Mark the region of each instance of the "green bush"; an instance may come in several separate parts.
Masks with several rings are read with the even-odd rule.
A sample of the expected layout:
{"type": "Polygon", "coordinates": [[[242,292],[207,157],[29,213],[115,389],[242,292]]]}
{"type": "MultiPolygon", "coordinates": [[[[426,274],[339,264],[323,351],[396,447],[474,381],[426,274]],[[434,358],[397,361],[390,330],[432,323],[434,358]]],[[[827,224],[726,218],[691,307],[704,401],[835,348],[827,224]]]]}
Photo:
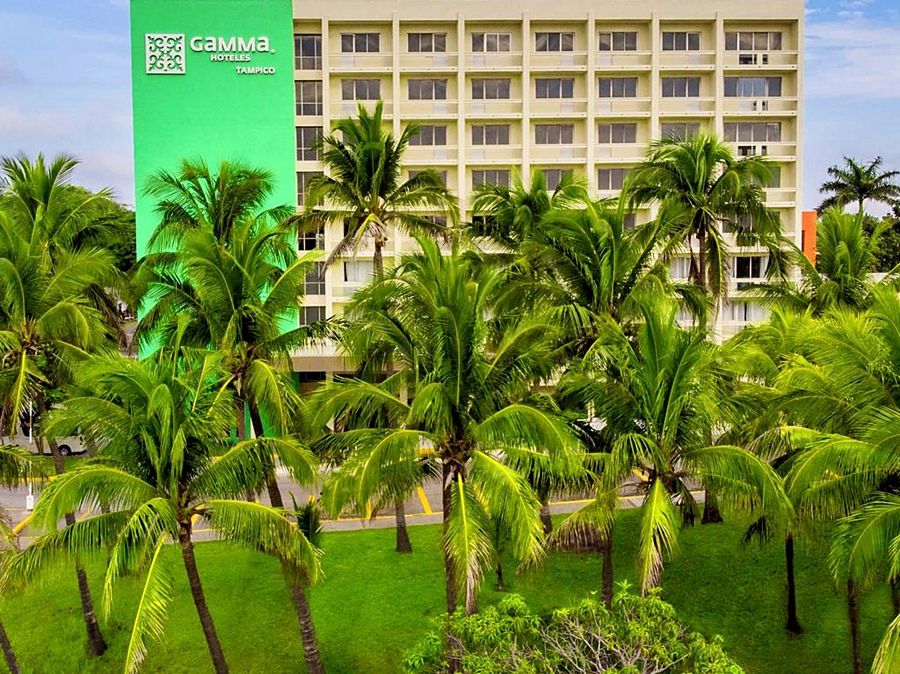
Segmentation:
{"type": "Polygon", "coordinates": [[[711,640],[686,628],[678,619],[673,608],[655,595],[640,597],[623,588],[616,594],[611,610],[593,599],[587,599],[572,607],[556,610],[548,617],[541,617],[532,612],[520,596],[512,595],[472,616],[466,616],[459,612],[435,620],[436,629],[406,655],[404,665],[409,674],[441,674],[450,671],[447,655],[451,643],[463,670],[467,674],[639,674],[648,672],[674,674],[743,674],[743,670],[722,649],[718,638],[711,640]]]}

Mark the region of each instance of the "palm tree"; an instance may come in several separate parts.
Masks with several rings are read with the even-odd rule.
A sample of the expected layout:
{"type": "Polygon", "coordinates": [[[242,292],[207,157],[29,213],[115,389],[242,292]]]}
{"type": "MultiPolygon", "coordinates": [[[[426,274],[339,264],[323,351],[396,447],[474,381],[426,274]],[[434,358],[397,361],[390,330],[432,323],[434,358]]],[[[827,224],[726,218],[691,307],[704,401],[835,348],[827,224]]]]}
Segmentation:
{"type": "Polygon", "coordinates": [[[234,225],[248,218],[267,219],[278,223],[294,213],[294,208],[284,205],[266,208],[274,190],[272,174],[267,170],[248,166],[238,162],[222,161],[214,171],[202,159],[194,160],[184,159],[176,172],[161,170],[151,176],[146,185],[147,195],[158,199],[157,210],[162,219],[147,244],[162,250],[175,247],[185,231],[208,228],[219,241],[230,240],[234,225]]]}
{"type": "Polygon", "coordinates": [[[831,208],[822,213],[817,223],[817,253],[815,265],[796,247],[790,249],[791,261],[799,268],[800,278],[798,282],[783,280],[777,283],[758,284],[751,291],[762,294],[769,301],[803,313],[808,307],[817,317],[832,308],[843,307],[858,310],[864,309],[872,303],[873,290],[882,286],[896,287],[900,279],[900,269],[894,268],[878,281],[872,276],[876,266],[876,255],[881,237],[890,226],[888,222],[882,221],[876,224],[872,233],[867,235],[863,226],[864,213],[848,214],[837,208],[831,208]]]}
{"type": "Polygon", "coordinates": [[[337,380],[317,393],[319,424],[351,414],[362,420],[387,419],[390,423],[336,433],[330,442],[347,450],[348,458],[338,471],[352,487],[343,499],[365,504],[385,491],[385,484],[421,479],[423,462],[438,465],[443,485],[443,546],[448,613],[456,609],[458,592],[462,590],[467,613],[476,609],[476,593],[482,574],[493,559],[491,526],[499,520],[508,533],[509,549],[520,561],[533,562],[541,556],[543,537],[536,496],[523,473],[539,459],[557,463],[580,462],[574,437],[550,400],[531,391],[531,385],[552,372],[552,348],[546,334],[553,330],[541,321],[525,319],[515,323],[496,320],[493,301],[505,275],[455,244],[445,257],[436,242],[420,236],[421,253],[404,257],[399,266],[356,295],[347,312],[351,330],[370,342],[373,356],[391,360],[398,369],[384,387],[357,380],[337,380]],[[405,389],[407,401],[398,394],[405,389]]]}
{"type": "MultiPolygon", "coordinates": [[[[146,308],[135,335],[144,352],[170,346],[173,340],[202,348],[213,347],[225,355],[225,367],[231,372],[236,401],[238,437],[248,437],[245,419],[246,408],[256,437],[267,434],[263,419],[268,422],[270,432],[283,433],[289,428],[298,399],[290,379],[290,357],[293,351],[324,335],[328,326],[296,326],[297,312],[302,303],[306,276],[315,265],[317,253],[313,252],[298,256],[285,227],[271,224],[265,219],[248,217],[232,224],[228,238],[222,241],[206,226],[181,234],[177,253],[149,253],[143,264],[143,275],[148,279],[144,299],[146,308]],[[180,332],[185,315],[190,317],[187,335],[180,332]]],[[[271,504],[283,508],[284,502],[276,482],[273,464],[267,486],[271,504]]]]}
{"type": "Polygon", "coordinates": [[[900,198],[900,186],[895,182],[900,175],[900,171],[881,171],[883,161],[880,156],[867,163],[861,163],[852,158],[844,156],[844,165],[833,165],[826,170],[829,178],[820,188],[820,193],[828,194],[818,209],[822,211],[835,207],[842,208],[848,204],[856,202],[860,214],[864,212],[864,205],[867,200],[892,205],[900,198]]]}
{"type": "MultiPolygon", "coordinates": [[[[373,265],[375,277],[380,276],[384,271],[383,251],[388,236],[420,232],[442,237],[448,232],[446,220],[453,224],[458,221],[457,201],[434,170],[423,170],[403,181],[401,176],[403,156],[410,140],[418,131],[416,124],[408,124],[397,139],[383,128],[383,103],[379,100],[372,114],[362,103],[358,108],[358,119],[345,118],[336,125],[335,132],[321,139],[321,161],[327,172],[309,182],[304,212],[298,222],[302,231],[316,231],[333,222],[342,223],[345,229],[344,236],[327,257],[326,266],[330,266],[335,259],[357,250],[364,239],[371,236],[373,244],[373,265]],[[422,215],[423,210],[431,211],[429,215],[422,215]]],[[[412,551],[406,531],[404,504],[400,499],[394,503],[398,550],[412,551]]]]}
{"type": "MultiPolygon", "coordinates": [[[[49,444],[57,474],[64,472],[63,461],[53,434],[45,430],[43,422],[50,405],[47,399],[57,387],[66,381],[72,364],[93,351],[110,344],[110,336],[101,314],[88,300],[89,290],[97,280],[112,273],[112,256],[105,250],[56,250],[51,261],[41,250],[19,236],[21,231],[0,213],[0,362],[0,427],[6,430],[12,429],[27,409],[37,410],[34,421],[40,441],[49,444]]],[[[86,573],[77,558],[75,565],[84,619],[88,636],[88,653],[100,656],[107,648],[96,619],[86,573]]],[[[68,525],[76,521],[71,511],[64,514],[68,525]]]]}
{"type": "MultiPolygon", "coordinates": [[[[636,489],[644,495],[638,559],[640,583],[643,593],[660,584],[665,556],[675,550],[681,521],[692,521],[695,502],[690,485],[726,487],[721,496],[740,508],[754,507],[776,519],[786,517],[791,507],[780,487],[780,480],[768,464],[739,446],[708,444],[713,428],[727,421],[729,375],[718,360],[717,351],[702,328],[682,329],[676,322],[676,304],[659,297],[641,304],[642,320],[633,338],[621,325],[611,322],[586,354],[580,369],[572,369],[560,384],[561,395],[575,399],[585,408],[591,407],[603,425],[612,451],[595,457],[609,475],[620,476],[635,472],[641,477],[636,489]]],[[[600,513],[608,512],[609,492],[601,492],[592,506],[600,513]]],[[[620,481],[613,478],[608,483],[616,486],[620,481]]]]}
{"type": "Polygon", "coordinates": [[[752,225],[738,231],[736,238],[739,245],[755,245],[767,247],[770,255],[769,272],[773,274],[781,270],[781,223],[778,214],[766,206],[764,189],[771,179],[771,171],[767,161],[759,157],[736,158],[730,148],[712,135],[702,133],[685,139],[665,138],[652,142],[647,158],[631,172],[626,190],[635,207],[653,202],[659,205],[659,218],[673,222],[673,237],[689,249],[691,262],[690,279],[717,298],[722,294],[728,269],[728,245],[724,235],[725,226],[748,218],[752,225]],[[693,256],[695,239],[697,256],[693,256]]]}
{"type": "Polygon", "coordinates": [[[148,637],[162,638],[166,611],[174,596],[172,573],[164,549],[178,542],[195,606],[216,672],[228,672],[225,656],[206,600],[194,555],[192,536],[195,517],[203,520],[223,538],[275,556],[288,574],[312,583],[320,574],[319,553],[283,510],[243,500],[246,490],[260,487],[266,478],[268,458],[277,444],[281,457],[289,457],[292,470],[312,482],[316,474],[314,455],[288,437],[259,438],[238,443],[219,456],[232,428],[234,404],[220,354],[182,349],[173,356],[134,361],[117,355],[91,359],[75,370],[75,387],[51,419],[51,432],[65,434],[79,430],[94,442],[103,461],[88,464],[56,477],[45,489],[33,512],[33,523],[48,530],[10,562],[11,578],[28,578],[56,560],[111,550],[104,588],[104,608],[108,612],[117,578],[145,569],[146,576],[126,655],[126,671],[136,671],[145,656],[148,637]],[[113,509],[58,530],[55,525],[62,515],[102,499],[110,503],[113,509]]]}
{"type": "Polygon", "coordinates": [[[337,258],[357,249],[364,238],[371,237],[373,244],[374,271],[377,277],[383,271],[383,251],[388,235],[422,232],[434,235],[445,235],[447,225],[420,213],[427,210],[454,223],[458,220],[456,201],[436,172],[429,170],[419,172],[403,182],[401,178],[403,156],[411,137],[419,131],[415,124],[407,125],[398,138],[385,130],[383,124],[383,106],[380,100],[371,114],[362,103],[358,109],[358,119],[349,118],[338,121],[333,134],[323,137],[321,145],[321,161],[327,173],[311,179],[305,201],[305,210],[300,219],[301,227],[308,231],[314,231],[329,223],[343,223],[346,233],[325,261],[328,266],[337,258]]]}
{"type": "Polygon", "coordinates": [[[469,231],[476,236],[483,236],[505,248],[514,249],[537,232],[542,219],[548,212],[566,210],[581,206],[588,199],[585,181],[571,172],[565,172],[555,190],[549,191],[543,170],[533,167],[530,177],[530,184],[526,185],[522,175],[517,169],[513,171],[512,186],[485,184],[476,188],[473,203],[473,210],[476,220],[468,224],[469,231]]]}

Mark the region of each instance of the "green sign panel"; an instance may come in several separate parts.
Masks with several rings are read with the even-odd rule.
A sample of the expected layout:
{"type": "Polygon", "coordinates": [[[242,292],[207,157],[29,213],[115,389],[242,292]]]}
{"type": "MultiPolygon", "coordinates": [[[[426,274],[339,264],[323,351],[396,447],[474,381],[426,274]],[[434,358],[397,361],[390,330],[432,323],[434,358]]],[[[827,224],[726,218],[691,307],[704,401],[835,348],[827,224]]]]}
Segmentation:
{"type": "Polygon", "coordinates": [[[293,25],[291,0],[131,0],[131,15],[134,149],[138,256],[144,253],[149,236],[160,220],[153,199],[143,194],[148,176],[161,169],[176,171],[182,159],[203,159],[212,167],[223,160],[240,161],[272,171],[276,183],[271,205],[294,203],[296,198],[293,71],[293,25]]]}

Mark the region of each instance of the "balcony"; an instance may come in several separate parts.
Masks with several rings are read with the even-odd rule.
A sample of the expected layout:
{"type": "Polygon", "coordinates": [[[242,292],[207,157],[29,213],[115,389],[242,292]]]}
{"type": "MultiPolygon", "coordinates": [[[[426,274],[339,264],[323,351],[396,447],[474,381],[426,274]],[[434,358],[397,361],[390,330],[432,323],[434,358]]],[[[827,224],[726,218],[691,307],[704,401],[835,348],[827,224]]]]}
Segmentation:
{"type": "Polygon", "coordinates": [[[509,165],[511,163],[521,163],[522,151],[521,145],[480,145],[466,147],[466,163],[491,164],[509,165]]]}
{"type": "MultiPolygon", "coordinates": [[[[358,104],[361,103],[370,111],[374,111],[377,101],[371,100],[360,101],[354,100],[337,100],[330,105],[331,119],[342,118],[350,116],[357,116],[358,104]]],[[[392,115],[392,102],[384,99],[383,104],[384,117],[389,119],[392,115]]]]}
{"type": "Polygon", "coordinates": [[[792,188],[766,188],[766,201],[767,205],[773,208],[789,208],[796,205],[796,189],[792,188]]]}
{"type": "Polygon", "coordinates": [[[571,116],[585,116],[587,111],[587,101],[583,98],[568,98],[564,99],[532,99],[530,102],[530,115],[534,117],[548,116],[548,117],[571,116]]]}
{"type": "Polygon", "coordinates": [[[458,56],[456,52],[429,52],[425,53],[415,52],[410,53],[402,53],[400,59],[400,72],[429,72],[439,70],[444,70],[451,71],[456,69],[458,56]]]}
{"type": "Polygon", "coordinates": [[[455,164],[457,160],[457,148],[455,145],[435,146],[414,146],[408,145],[404,155],[404,164],[455,164]]]}
{"type": "Polygon", "coordinates": [[[725,51],[724,68],[729,69],[752,70],[781,69],[793,70],[797,68],[798,62],[798,51],[744,52],[739,51],[725,51]]]}
{"type": "Polygon", "coordinates": [[[522,69],[522,52],[479,52],[466,54],[466,69],[473,71],[500,72],[520,72],[522,69]]]}
{"type": "Polygon", "coordinates": [[[651,67],[651,52],[647,51],[613,51],[608,52],[599,52],[595,58],[597,70],[617,70],[630,71],[649,70],[651,67]]]}
{"type": "Polygon", "coordinates": [[[773,114],[797,113],[798,109],[798,98],[792,97],[746,98],[742,97],[725,97],[724,102],[724,114],[768,113],[773,114]]]}
{"type": "Polygon", "coordinates": [[[792,142],[771,142],[737,141],[729,144],[734,152],[737,156],[764,156],[770,158],[774,158],[780,161],[794,161],[796,158],[796,143],[792,142]]]}
{"type": "Polygon", "coordinates": [[[715,67],[715,51],[695,51],[681,52],[665,51],[660,53],[660,70],[713,70],[715,67]]]}
{"type": "Polygon", "coordinates": [[[392,65],[392,57],[390,53],[380,52],[376,53],[329,53],[329,67],[332,72],[389,72],[392,65]]]}
{"type": "Polygon", "coordinates": [[[636,98],[602,98],[597,101],[596,106],[596,114],[608,116],[649,116],[651,111],[651,105],[650,98],[636,98]]]}
{"type": "Polygon", "coordinates": [[[332,292],[333,300],[335,303],[347,301],[352,298],[355,293],[360,289],[365,287],[366,283],[362,282],[348,282],[342,281],[333,283],[332,284],[332,292]]]}
{"type": "Polygon", "coordinates": [[[487,118],[493,117],[502,118],[512,118],[521,116],[522,106],[522,101],[519,99],[489,99],[485,100],[479,99],[467,101],[467,114],[472,117],[487,118]]]}
{"type": "Polygon", "coordinates": [[[537,71],[582,71],[586,70],[587,64],[587,52],[534,52],[530,54],[530,70],[537,71]]]}
{"type": "Polygon", "coordinates": [[[454,99],[448,100],[405,100],[400,103],[401,118],[431,119],[429,118],[447,118],[456,117],[458,106],[458,102],[454,99]]]}
{"type": "Polygon", "coordinates": [[[660,98],[659,103],[659,111],[661,115],[671,115],[684,116],[709,115],[715,113],[715,98],[687,97],[672,97],[670,98],[660,98]]]}
{"type": "Polygon", "coordinates": [[[597,160],[627,160],[633,163],[642,159],[645,153],[647,145],[643,143],[604,143],[597,146],[595,150],[595,155],[597,160]]]}
{"type": "Polygon", "coordinates": [[[530,149],[531,161],[542,164],[550,162],[555,163],[584,163],[586,160],[586,146],[582,144],[552,145],[548,144],[533,144],[530,149]]]}

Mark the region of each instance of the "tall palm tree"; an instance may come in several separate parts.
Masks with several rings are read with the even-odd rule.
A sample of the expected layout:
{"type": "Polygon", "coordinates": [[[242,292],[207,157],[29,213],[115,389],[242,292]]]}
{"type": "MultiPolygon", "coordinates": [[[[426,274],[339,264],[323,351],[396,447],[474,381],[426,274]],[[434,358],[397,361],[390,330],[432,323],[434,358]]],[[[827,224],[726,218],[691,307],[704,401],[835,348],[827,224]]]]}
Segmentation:
{"type": "Polygon", "coordinates": [[[415,124],[408,124],[397,139],[383,127],[383,106],[380,100],[371,114],[363,104],[359,105],[357,119],[347,118],[338,122],[333,133],[322,138],[320,159],[327,173],[311,179],[305,201],[305,208],[299,225],[309,232],[331,223],[342,223],[346,230],[344,236],[327,258],[326,264],[330,265],[335,259],[357,249],[363,240],[370,236],[373,243],[374,270],[377,276],[383,269],[383,250],[388,236],[420,232],[436,235],[445,235],[447,226],[421,213],[426,210],[453,223],[458,220],[456,200],[443,183],[440,176],[433,170],[422,171],[402,181],[402,160],[410,139],[419,130],[415,124]]]}
{"type": "MultiPolygon", "coordinates": [[[[56,250],[51,263],[43,253],[18,235],[19,230],[0,214],[0,358],[0,427],[7,431],[13,428],[26,410],[35,410],[34,421],[40,441],[49,444],[57,474],[64,472],[63,460],[53,434],[46,430],[43,423],[50,405],[48,399],[56,388],[67,381],[72,364],[91,352],[110,344],[110,335],[101,314],[88,300],[89,288],[100,278],[112,273],[113,261],[107,250],[56,250]]],[[[97,621],[86,573],[79,560],[75,560],[75,567],[88,641],[88,653],[100,656],[107,648],[97,621]]],[[[74,513],[66,512],[67,524],[75,523],[74,513]]]]}
{"type": "Polygon", "coordinates": [[[349,455],[339,472],[350,477],[342,483],[351,485],[344,499],[364,503],[383,492],[388,482],[408,483],[411,475],[421,479],[422,463],[437,463],[443,484],[443,546],[448,613],[456,609],[458,592],[462,592],[467,613],[476,609],[476,593],[483,571],[493,561],[491,523],[499,521],[508,532],[509,550],[519,559],[529,563],[541,557],[543,536],[536,495],[524,477],[524,471],[538,459],[561,463],[581,461],[574,437],[549,399],[531,391],[531,384],[550,375],[553,362],[548,326],[541,321],[525,319],[516,323],[497,321],[492,301],[505,276],[455,244],[449,256],[444,256],[436,242],[420,236],[421,254],[405,256],[399,266],[356,295],[347,313],[351,329],[370,341],[373,353],[396,364],[390,391],[360,380],[338,380],[317,393],[319,423],[355,413],[362,419],[387,418],[391,423],[336,433],[331,442],[344,448],[349,455]],[[400,388],[406,391],[406,400],[397,395],[400,388]]]}
{"type": "MultiPolygon", "coordinates": [[[[434,236],[445,236],[448,231],[447,221],[452,225],[458,221],[457,202],[438,174],[431,170],[421,171],[402,181],[402,160],[410,140],[419,130],[416,124],[408,124],[397,139],[383,127],[383,103],[379,100],[373,112],[359,103],[357,119],[347,118],[338,122],[333,133],[322,138],[321,160],[326,172],[309,182],[304,211],[298,222],[301,231],[316,231],[330,223],[341,223],[346,230],[343,237],[327,257],[326,266],[330,266],[337,258],[358,250],[363,240],[370,238],[373,245],[373,267],[376,278],[384,272],[383,251],[389,235],[424,233],[434,236]]],[[[411,545],[406,534],[405,514],[402,500],[398,500],[394,507],[397,526],[397,549],[411,552],[411,545]]]]}
{"type": "Polygon", "coordinates": [[[476,236],[483,236],[506,248],[514,249],[537,231],[542,219],[548,212],[564,210],[579,207],[587,200],[586,184],[583,178],[577,176],[572,172],[566,172],[554,190],[549,191],[543,170],[534,167],[531,172],[528,186],[519,170],[513,170],[512,186],[485,184],[476,188],[473,203],[473,210],[476,220],[468,224],[469,231],[476,236]]]}
{"type": "Polygon", "coordinates": [[[757,245],[766,247],[770,253],[769,272],[774,273],[782,269],[781,240],[781,222],[776,212],[766,206],[764,189],[771,179],[771,170],[767,161],[759,157],[736,158],[730,148],[713,135],[701,133],[685,139],[665,138],[652,142],[647,156],[631,173],[626,190],[634,205],[659,204],[659,218],[672,221],[674,227],[673,236],[689,250],[691,262],[689,279],[718,298],[723,293],[728,270],[728,246],[724,233],[725,226],[747,218],[753,224],[748,228],[740,229],[736,237],[738,245],[757,245]]]}
{"type": "Polygon", "coordinates": [[[892,205],[900,199],[900,186],[896,182],[900,175],[900,171],[881,171],[883,161],[880,156],[867,163],[859,162],[852,158],[844,156],[844,165],[833,165],[827,169],[829,179],[821,185],[820,193],[828,195],[819,207],[820,211],[836,207],[841,208],[851,203],[857,203],[859,213],[863,213],[866,200],[892,205]]]}
{"type": "MultiPolygon", "coordinates": [[[[269,223],[266,219],[249,217],[232,224],[229,236],[223,241],[207,226],[181,234],[177,252],[150,253],[144,260],[142,272],[146,280],[145,309],[135,335],[144,352],[171,346],[173,340],[202,348],[213,347],[225,355],[224,365],[230,371],[237,401],[237,427],[240,438],[248,437],[245,419],[246,408],[255,436],[266,435],[265,418],[271,432],[282,433],[289,429],[298,398],[290,379],[290,359],[292,352],[325,333],[327,325],[296,326],[297,312],[302,303],[306,276],[315,265],[317,252],[298,255],[285,227],[269,223]],[[185,315],[190,317],[187,334],[180,333],[185,315]]],[[[285,506],[275,479],[274,466],[267,486],[272,506],[285,506]]]]}
{"type": "Polygon", "coordinates": [[[158,249],[174,248],[184,232],[199,229],[210,229],[218,240],[224,241],[230,239],[234,225],[248,218],[260,218],[280,222],[294,213],[294,209],[285,205],[266,207],[275,189],[271,171],[224,159],[214,170],[203,159],[193,160],[183,159],[177,171],[160,170],[150,177],[145,188],[147,195],[158,199],[156,211],[160,214],[160,223],[148,243],[158,249]]]}
{"type": "Polygon", "coordinates": [[[799,269],[801,278],[797,281],[782,280],[753,286],[752,292],[761,294],[771,302],[802,312],[809,308],[815,316],[821,315],[831,308],[842,307],[858,310],[864,309],[872,303],[873,290],[882,286],[896,287],[900,279],[900,269],[895,268],[876,281],[873,275],[876,265],[876,255],[881,237],[891,224],[885,221],[877,222],[871,235],[866,233],[863,226],[864,213],[848,214],[837,208],[830,208],[820,215],[817,225],[817,255],[814,265],[796,246],[790,249],[791,260],[799,269]]]}
{"type": "Polygon", "coordinates": [[[89,360],[76,369],[75,386],[51,421],[52,432],[65,434],[79,430],[94,443],[103,462],[87,464],[57,477],[45,489],[33,512],[33,523],[48,530],[9,563],[12,578],[28,578],[56,560],[111,550],[104,587],[104,608],[108,612],[117,578],[145,569],[146,576],[126,655],[126,671],[137,671],[145,655],[148,638],[162,638],[166,611],[174,597],[172,572],[164,552],[171,543],[179,545],[191,593],[216,672],[229,671],[197,568],[192,537],[195,517],[203,520],[223,538],[275,556],[287,573],[313,581],[320,573],[318,553],[285,511],[242,499],[247,490],[260,487],[265,480],[268,457],[276,444],[282,457],[290,457],[291,468],[311,481],[316,473],[314,456],[289,437],[254,439],[238,443],[220,455],[232,428],[234,404],[220,354],[180,349],[175,356],[137,361],[116,355],[89,360]],[[103,497],[113,509],[57,530],[60,515],[95,502],[103,497]]]}
{"type": "MultiPolygon", "coordinates": [[[[702,328],[683,329],[676,322],[676,304],[661,298],[641,303],[642,319],[633,338],[621,325],[611,322],[585,355],[580,370],[572,369],[560,384],[561,393],[592,409],[605,426],[611,448],[609,454],[595,457],[611,475],[626,475],[635,471],[641,476],[637,487],[643,498],[638,560],[640,585],[644,593],[661,582],[665,556],[675,550],[681,521],[691,521],[696,504],[691,489],[692,484],[722,488],[721,497],[740,508],[756,508],[776,519],[788,516],[790,506],[770,465],[738,445],[709,445],[713,428],[728,420],[726,392],[729,376],[717,359],[717,351],[702,328]]],[[[608,511],[609,495],[602,491],[593,505],[601,512],[608,511]]]]}

